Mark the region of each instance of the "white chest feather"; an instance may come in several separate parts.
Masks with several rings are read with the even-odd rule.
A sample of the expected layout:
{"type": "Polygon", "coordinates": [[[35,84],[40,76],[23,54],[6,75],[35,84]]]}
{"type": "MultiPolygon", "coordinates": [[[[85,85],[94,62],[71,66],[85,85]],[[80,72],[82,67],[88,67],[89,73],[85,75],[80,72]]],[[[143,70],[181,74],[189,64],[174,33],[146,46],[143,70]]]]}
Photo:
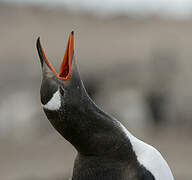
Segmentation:
{"type": "Polygon", "coordinates": [[[61,99],[59,90],[55,92],[52,97],[47,103],[47,104],[43,105],[42,104],[43,108],[50,110],[59,110],[59,109],[61,106],[61,99]]]}
{"type": "Polygon", "coordinates": [[[167,163],[160,153],[159,151],[158,151],[153,147],[143,142],[135,137],[121,124],[120,125],[130,140],[131,143],[134,151],[140,164],[144,166],[147,170],[151,172],[155,178],[155,180],[174,180],[172,173],[167,163]]]}

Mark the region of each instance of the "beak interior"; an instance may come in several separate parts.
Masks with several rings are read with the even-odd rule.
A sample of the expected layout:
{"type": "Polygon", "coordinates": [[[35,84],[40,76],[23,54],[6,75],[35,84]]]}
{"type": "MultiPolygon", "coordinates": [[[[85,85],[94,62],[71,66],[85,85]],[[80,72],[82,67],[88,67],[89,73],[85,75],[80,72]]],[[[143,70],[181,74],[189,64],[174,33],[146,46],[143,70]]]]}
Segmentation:
{"type": "Polygon", "coordinates": [[[74,49],[74,32],[72,31],[69,37],[65,51],[64,57],[61,65],[59,71],[58,76],[60,79],[67,80],[70,78],[71,72],[71,67],[73,55],[74,49]]]}
{"type": "Polygon", "coordinates": [[[37,48],[38,52],[41,62],[42,68],[45,62],[51,71],[60,79],[65,81],[69,80],[71,73],[71,67],[73,55],[74,49],[74,34],[73,30],[70,34],[65,51],[64,57],[59,70],[59,73],[56,73],[56,72],[52,66],[49,62],[42,47],[40,42],[40,38],[38,38],[37,43],[37,48]]]}

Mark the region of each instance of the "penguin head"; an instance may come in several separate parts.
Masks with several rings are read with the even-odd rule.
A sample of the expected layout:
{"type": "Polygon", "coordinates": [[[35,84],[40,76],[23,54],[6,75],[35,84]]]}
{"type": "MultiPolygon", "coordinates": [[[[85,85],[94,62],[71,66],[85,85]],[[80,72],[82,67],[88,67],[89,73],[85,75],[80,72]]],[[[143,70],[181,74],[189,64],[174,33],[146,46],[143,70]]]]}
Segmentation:
{"type": "Polygon", "coordinates": [[[45,54],[41,44],[40,42],[40,38],[37,39],[37,48],[41,64],[42,70],[42,83],[40,92],[41,100],[42,105],[45,111],[51,111],[58,112],[63,110],[65,104],[77,104],[77,100],[81,99],[81,90],[84,89],[81,81],[78,69],[76,64],[74,52],[74,32],[72,31],[69,36],[65,51],[64,57],[62,62],[58,74],[55,70],[51,65],[48,60],[45,54]]]}

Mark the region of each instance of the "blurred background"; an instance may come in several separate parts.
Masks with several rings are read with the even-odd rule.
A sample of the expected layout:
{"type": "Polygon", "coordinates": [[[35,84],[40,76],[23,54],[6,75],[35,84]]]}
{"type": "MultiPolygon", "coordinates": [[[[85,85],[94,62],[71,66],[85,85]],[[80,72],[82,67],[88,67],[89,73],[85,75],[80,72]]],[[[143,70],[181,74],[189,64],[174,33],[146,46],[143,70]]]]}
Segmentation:
{"type": "Polygon", "coordinates": [[[41,107],[39,93],[41,82],[41,68],[35,45],[37,37],[40,36],[49,61],[58,69],[63,57],[65,45],[71,30],[75,30],[75,48],[81,75],[89,94],[100,107],[117,118],[127,127],[129,131],[142,140],[156,147],[162,154],[168,162],[176,180],[192,180],[191,166],[192,156],[192,44],[192,2],[188,0],[129,0],[47,0],[0,0],[0,180],[65,180],[71,176],[74,160],[76,153],[75,149],[54,130],[45,116],[41,107]]]}

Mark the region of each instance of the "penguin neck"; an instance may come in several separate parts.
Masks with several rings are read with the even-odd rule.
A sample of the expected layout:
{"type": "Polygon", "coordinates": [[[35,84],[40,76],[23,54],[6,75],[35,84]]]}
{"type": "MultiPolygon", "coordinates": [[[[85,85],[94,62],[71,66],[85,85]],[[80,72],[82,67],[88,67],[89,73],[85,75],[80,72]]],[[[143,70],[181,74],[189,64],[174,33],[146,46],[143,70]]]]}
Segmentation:
{"type": "Polygon", "coordinates": [[[65,112],[67,113],[66,118],[67,123],[65,123],[70,125],[66,131],[66,139],[72,143],[79,152],[85,155],[90,155],[103,156],[105,157],[110,156],[114,158],[120,158],[125,159],[124,154],[129,158],[126,154],[132,154],[132,149],[131,144],[128,138],[119,125],[118,121],[103,111],[94,103],[88,95],[83,87],[83,94],[82,98],[77,106],[66,106],[65,112]]]}
{"type": "MultiPolygon", "coordinates": [[[[127,161],[135,157],[134,153],[132,149],[132,146],[128,138],[119,125],[118,121],[103,111],[91,100],[83,85],[79,89],[81,95],[79,99],[74,103],[64,103],[64,104],[61,110],[59,110],[59,119],[57,115],[52,115],[53,118],[48,118],[57,131],[67,140],[74,146],[79,153],[85,156],[97,156],[111,159],[115,159],[127,161]],[[57,117],[58,119],[54,118],[57,117]]],[[[50,117],[48,112],[46,112],[47,116],[50,117]]]]}

